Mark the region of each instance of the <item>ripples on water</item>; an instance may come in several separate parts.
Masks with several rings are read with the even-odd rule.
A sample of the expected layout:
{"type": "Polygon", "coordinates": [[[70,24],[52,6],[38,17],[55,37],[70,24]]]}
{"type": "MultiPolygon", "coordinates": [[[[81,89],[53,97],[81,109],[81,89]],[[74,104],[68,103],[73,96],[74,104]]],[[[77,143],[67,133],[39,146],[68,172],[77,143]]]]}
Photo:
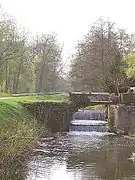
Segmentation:
{"type": "Polygon", "coordinates": [[[104,133],[96,133],[92,132],[88,134],[84,134],[78,135],[80,134],[72,134],[62,135],[57,138],[56,137],[41,139],[38,143],[37,149],[35,149],[33,154],[30,159],[28,163],[28,167],[29,171],[28,175],[27,180],[93,180],[91,179],[98,180],[110,180],[121,179],[125,180],[130,179],[135,179],[135,167],[132,161],[128,160],[134,150],[135,152],[135,144],[133,140],[126,139],[123,137],[117,137],[113,135],[108,135],[104,133]]]}

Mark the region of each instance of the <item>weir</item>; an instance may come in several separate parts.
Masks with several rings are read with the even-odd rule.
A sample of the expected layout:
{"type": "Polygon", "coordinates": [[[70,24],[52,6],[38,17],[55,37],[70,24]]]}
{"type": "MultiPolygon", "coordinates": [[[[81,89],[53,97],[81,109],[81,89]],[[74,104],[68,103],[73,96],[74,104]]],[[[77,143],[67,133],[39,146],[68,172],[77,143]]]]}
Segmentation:
{"type": "Polygon", "coordinates": [[[119,94],[119,96],[115,96],[114,94],[104,93],[73,93],[69,93],[70,101],[66,102],[42,102],[28,103],[24,103],[24,105],[37,119],[41,123],[50,129],[53,133],[57,132],[72,131],[82,131],[93,132],[91,131],[103,132],[107,131],[107,126],[106,121],[108,121],[109,127],[109,131],[114,132],[118,130],[122,130],[122,131],[127,133],[129,132],[133,132],[135,128],[135,93],[130,91],[126,93],[119,94]],[[77,110],[82,107],[86,107],[90,105],[97,105],[102,104],[106,106],[106,111],[94,110],[77,110]],[[102,123],[99,121],[103,121],[102,123]]]}
{"type": "Polygon", "coordinates": [[[74,133],[75,132],[107,132],[108,130],[108,124],[106,120],[106,118],[105,111],[97,110],[79,110],[79,111],[74,113],[73,118],[70,124],[69,131],[74,133]]]}
{"type": "MultiPolygon", "coordinates": [[[[70,92],[70,99],[72,103],[79,107],[83,107],[102,104],[100,105],[106,105],[107,109],[106,110],[106,118],[108,122],[109,126],[109,131],[114,132],[121,132],[125,134],[132,133],[134,132],[135,126],[135,88],[131,87],[126,93],[119,93],[118,96],[104,92],[70,92]]],[[[81,112],[75,113],[75,115],[74,116],[78,118],[74,118],[73,116],[72,127],[70,127],[74,130],[77,129],[81,129],[89,131],[95,130],[96,131],[101,131],[99,130],[105,131],[105,124],[101,126],[103,127],[102,128],[98,128],[102,125],[85,124],[76,124],[75,121],[79,119],[82,120],[79,122],[86,120],[95,120],[99,119],[100,121],[103,120],[101,113],[97,112],[97,110],[95,114],[91,110],[90,112],[84,111],[86,112],[82,111],[81,112]]]]}

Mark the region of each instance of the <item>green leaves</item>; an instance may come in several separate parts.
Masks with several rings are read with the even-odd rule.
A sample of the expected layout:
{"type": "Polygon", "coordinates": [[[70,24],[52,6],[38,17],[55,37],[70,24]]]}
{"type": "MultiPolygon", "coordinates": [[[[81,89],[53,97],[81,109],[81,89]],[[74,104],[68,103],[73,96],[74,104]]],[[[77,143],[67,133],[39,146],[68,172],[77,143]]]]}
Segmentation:
{"type": "Polygon", "coordinates": [[[127,63],[128,67],[126,70],[126,73],[129,78],[133,77],[134,79],[135,77],[135,54],[134,53],[132,54],[128,54],[125,58],[125,62],[127,63]]]}
{"type": "MultiPolygon", "coordinates": [[[[124,57],[128,54],[134,52],[135,44],[135,34],[131,34],[127,33],[124,29],[118,29],[113,22],[101,18],[95,22],[91,27],[81,42],[78,43],[77,48],[76,54],[75,54],[71,65],[71,69],[70,73],[72,81],[72,85],[75,91],[79,90],[84,91],[84,90],[91,91],[101,91],[118,92],[120,87],[125,88],[127,79],[125,71],[125,67],[126,63],[124,61],[124,57]]],[[[133,64],[131,70],[127,73],[130,77],[133,73],[133,64]]]]}

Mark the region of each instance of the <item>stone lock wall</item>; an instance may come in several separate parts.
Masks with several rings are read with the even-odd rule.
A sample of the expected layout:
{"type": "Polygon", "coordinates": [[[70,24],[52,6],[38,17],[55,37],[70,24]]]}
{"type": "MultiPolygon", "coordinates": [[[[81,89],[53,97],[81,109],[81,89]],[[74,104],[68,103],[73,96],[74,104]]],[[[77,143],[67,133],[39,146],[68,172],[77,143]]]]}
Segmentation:
{"type": "Polygon", "coordinates": [[[48,128],[52,133],[68,131],[69,125],[72,118],[73,113],[78,110],[73,104],[66,102],[68,103],[46,102],[34,102],[36,103],[32,103],[28,104],[29,103],[24,104],[24,105],[29,111],[30,112],[35,116],[40,123],[48,128]]]}
{"type": "Polygon", "coordinates": [[[115,106],[111,106],[111,109],[114,111],[112,111],[113,113],[114,123],[117,131],[121,132],[125,134],[131,133],[135,131],[135,106],[131,105],[120,104],[120,105],[115,106]]]}

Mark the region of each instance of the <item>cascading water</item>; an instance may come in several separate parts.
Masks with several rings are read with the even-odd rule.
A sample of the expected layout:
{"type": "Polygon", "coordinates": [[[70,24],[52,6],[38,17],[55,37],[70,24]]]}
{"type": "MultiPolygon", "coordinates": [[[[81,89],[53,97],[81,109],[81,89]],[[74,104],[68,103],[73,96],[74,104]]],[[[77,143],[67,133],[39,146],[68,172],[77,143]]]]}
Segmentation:
{"type": "Polygon", "coordinates": [[[105,115],[106,117],[105,111],[101,110],[79,110],[78,112],[74,113],[73,117],[73,121],[74,119],[77,120],[75,119],[80,120],[98,120],[105,121],[105,115]]]}
{"type": "Polygon", "coordinates": [[[106,120],[104,119],[106,118],[105,111],[101,110],[79,110],[78,112],[74,113],[73,118],[70,125],[69,130],[71,133],[76,132],[107,132],[108,130],[108,125],[106,120]]]}

